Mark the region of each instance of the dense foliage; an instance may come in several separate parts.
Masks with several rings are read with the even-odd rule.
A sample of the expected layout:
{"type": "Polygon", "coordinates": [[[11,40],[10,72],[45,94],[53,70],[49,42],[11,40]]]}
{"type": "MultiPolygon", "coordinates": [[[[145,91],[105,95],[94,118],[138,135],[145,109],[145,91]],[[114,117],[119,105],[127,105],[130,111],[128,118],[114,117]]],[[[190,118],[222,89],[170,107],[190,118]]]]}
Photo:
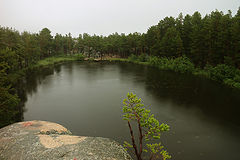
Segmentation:
{"type": "MultiPolygon", "coordinates": [[[[50,30],[46,28],[42,29],[39,33],[30,33],[26,31],[22,33],[10,28],[0,27],[0,55],[1,87],[0,116],[2,117],[1,111],[8,108],[7,102],[12,99],[11,105],[13,106],[18,103],[16,92],[12,87],[13,82],[10,75],[18,71],[33,66],[40,60],[50,57],[62,55],[77,55],[81,52],[91,59],[93,57],[113,56],[125,58],[129,57],[130,61],[148,62],[162,69],[171,69],[180,72],[188,72],[196,74],[201,74],[223,82],[234,87],[240,87],[240,76],[239,72],[240,64],[240,7],[235,16],[230,11],[226,14],[216,10],[202,17],[200,13],[196,12],[192,15],[185,15],[179,14],[178,18],[167,17],[162,20],[156,25],[150,27],[146,33],[140,33],[120,34],[116,33],[106,36],[90,35],[86,33],[81,34],[74,39],[70,33],[65,35],[57,34],[53,37],[50,30]]],[[[84,56],[80,55],[74,58],[82,60],[84,56]]]]}

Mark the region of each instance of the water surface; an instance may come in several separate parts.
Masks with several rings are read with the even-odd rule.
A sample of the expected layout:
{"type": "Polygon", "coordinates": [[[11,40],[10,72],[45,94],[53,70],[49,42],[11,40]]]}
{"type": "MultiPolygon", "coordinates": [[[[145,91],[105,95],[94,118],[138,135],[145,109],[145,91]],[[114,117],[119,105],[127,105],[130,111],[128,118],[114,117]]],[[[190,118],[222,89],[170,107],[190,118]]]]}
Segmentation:
{"type": "Polygon", "coordinates": [[[214,160],[239,160],[240,138],[239,139],[240,127],[239,112],[240,96],[240,92],[206,79],[167,71],[161,71],[155,68],[145,66],[126,63],[91,63],[75,62],[60,65],[54,68],[34,72],[29,75],[26,82],[27,99],[25,105],[24,120],[43,120],[55,122],[61,124],[72,131],[73,134],[85,136],[97,136],[106,137],[114,139],[120,143],[129,138],[129,132],[126,123],[122,119],[121,113],[122,101],[127,92],[133,92],[143,99],[145,104],[150,108],[160,122],[168,123],[172,129],[167,134],[162,135],[161,140],[172,156],[174,160],[205,160],[209,159],[214,160]]]}

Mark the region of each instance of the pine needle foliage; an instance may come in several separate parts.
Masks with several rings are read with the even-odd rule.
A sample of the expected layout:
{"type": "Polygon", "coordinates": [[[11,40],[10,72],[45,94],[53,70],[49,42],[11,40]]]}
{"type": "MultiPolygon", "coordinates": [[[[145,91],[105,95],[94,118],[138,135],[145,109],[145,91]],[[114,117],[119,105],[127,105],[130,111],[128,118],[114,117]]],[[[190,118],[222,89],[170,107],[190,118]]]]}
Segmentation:
{"type": "Polygon", "coordinates": [[[144,108],[144,104],[142,102],[141,98],[138,98],[135,94],[131,93],[127,93],[127,98],[123,100],[123,120],[127,121],[130,132],[131,138],[131,145],[130,143],[125,141],[123,146],[127,149],[129,148],[133,148],[135,154],[138,160],[142,160],[142,153],[145,152],[149,152],[150,154],[149,160],[156,159],[160,159],[165,160],[171,158],[167,151],[163,149],[165,147],[160,143],[154,143],[152,144],[147,142],[155,140],[159,140],[162,132],[168,131],[170,127],[166,124],[162,123],[160,124],[159,122],[150,111],[149,109],[144,108]],[[135,137],[135,135],[133,132],[132,122],[136,122],[138,130],[138,137],[135,137]]]}

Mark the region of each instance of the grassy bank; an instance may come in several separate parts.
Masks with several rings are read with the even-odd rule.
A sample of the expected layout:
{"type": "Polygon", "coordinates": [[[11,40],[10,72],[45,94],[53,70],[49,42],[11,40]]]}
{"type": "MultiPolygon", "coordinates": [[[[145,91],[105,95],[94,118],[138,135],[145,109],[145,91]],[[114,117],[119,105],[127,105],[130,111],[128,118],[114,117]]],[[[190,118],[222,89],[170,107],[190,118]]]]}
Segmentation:
{"type": "Polygon", "coordinates": [[[46,58],[37,62],[36,64],[31,67],[33,68],[38,67],[49,66],[47,65],[52,65],[68,61],[75,61],[79,60],[80,61],[84,60],[84,56],[81,54],[76,54],[74,55],[65,55],[53,57],[46,58]]]}
{"type": "Polygon", "coordinates": [[[19,70],[9,74],[8,77],[8,78],[13,86],[15,86],[14,84],[18,82],[18,80],[25,76],[26,73],[30,71],[35,69],[45,67],[49,67],[58,64],[70,61],[82,61],[84,60],[84,56],[81,54],[76,54],[72,55],[65,55],[49,57],[41,60],[34,64],[29,66],[29,67],[19,70]]]}
{"type": "Polygon", "coordinates": [[[230,66],[223,64],[219,64],[215,66],[206,65],[203,69],[195,67],[193,63],[190,60],[190,59],[185,56],[176,58],[168,58],[164,57],[160,58],[156,57],[147,57],[143,55],[139,56],[131,55],[128,59],[116,58],[112,58],[108,60],[112,61],[131,62],[131,63],[147,65],[156,67],[162,70],[171,70],[176,72],[192,74],[198,76],[202,76],[213,80],[218,81],[233,88],[237,88],[240,89],[240,70],[232,66],[230,66]]]}

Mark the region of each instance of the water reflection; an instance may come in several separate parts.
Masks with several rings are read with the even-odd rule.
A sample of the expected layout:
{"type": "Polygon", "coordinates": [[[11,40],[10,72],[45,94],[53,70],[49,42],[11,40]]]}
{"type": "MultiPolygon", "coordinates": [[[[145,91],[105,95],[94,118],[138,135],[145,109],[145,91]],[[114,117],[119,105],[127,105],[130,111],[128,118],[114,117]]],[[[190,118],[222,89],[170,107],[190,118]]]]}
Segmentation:
{"type": "Polygon", "coordinates": [[[144,83],[145,88],[147,92],[156,98],[162,101],[169,101],[176,104],[177,107],[194,108],[201,110],[202,113],[210,118],[218,119],[223,122],[233,123],[240,126],[240,121],[238,117],[240,113],[240,108],[238,107],[240,103],[240,90],[232,89],[217,82],[213,81],[207,79],[202,77],[198,77],[186,74],[181,74],[169,71],[160,71],[154,68],[141,66],[132,67],[130,69],[131,64],[121,64],[121,71],[124,75],[127,69],[129,75],[134,75],[137,77],[133,83],[144,83]]]}
{"type": "Polygon", "coordinates": [[[128,129],[121,117],[121,101],[127,92],[132,91],[144,99],[145,104],[151,105],[151,109],[160,121],[168,123],[171,127],[169,134],[164,135],[162,140],[172,154],[174,160],[187,160],[216,159],[223,160],[228,159],[235,160],[239,159],[238,152],[240,142],[240,138],[238,138],[240,121],[238,118],[239,112],[240,92],[226,87],[212,81],[203,78],[180,74],[168,71],[160,71],[155,68],[144,66],[125,63],[113,63],[105,62],[103,63],[71,63],[30,73],[23,88],[25,87],[26,93],[25,92],[26,110],[24,116],[25,120],[38,119],[52,121],[62,124],[68,128],[75,134],[81,135],[109,137],[115,139],[121,143],[129,137],[128,129]]]}

